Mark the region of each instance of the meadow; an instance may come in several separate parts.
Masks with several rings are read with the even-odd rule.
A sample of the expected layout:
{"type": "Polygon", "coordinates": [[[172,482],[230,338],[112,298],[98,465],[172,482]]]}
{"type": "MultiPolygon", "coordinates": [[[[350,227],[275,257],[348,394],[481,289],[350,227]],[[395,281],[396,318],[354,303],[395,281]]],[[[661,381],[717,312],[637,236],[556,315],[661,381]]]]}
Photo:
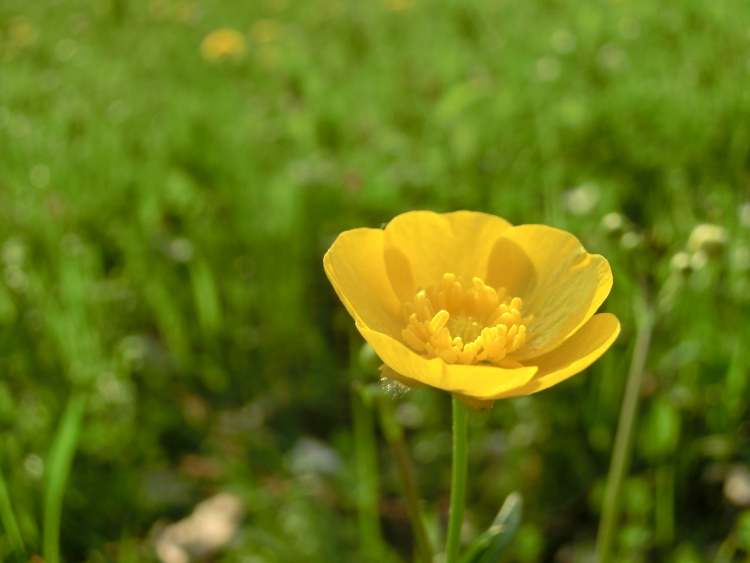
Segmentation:
{"type": "MultiPolygon", "coordinates": [[[[750,5],[746,1],[554,0],[365,0],[219,2],[215,0],[2,0],[0,9],[0,561],[26,561],[69,562],[158,562],[155,546],[162,530],[220,491],[242,500],[236,533],[212,560],[243,563],[411,561],[414,542],[393,456],[375,412],[366,408],[367,390],[377,389],[378,370],[323,273],[322,256],[339,232],[359,226],[378,227],[402,211],[474,209],[499,215],[514,223],[542,223],[566,229],[611,262],[615,282],[604,309],[618,315],[623,331],[612,349],[587,371],[542,394],[497,402],[492,410],[472,413],[465,542],[485,530],[510,492],[523,496],[523,519],[502,560],[523,563],[590,563],[602,510],[603,494],[637,330],[647,309],[654,319],[614,547],[615,561],[681,563],[750,561],[750,279],[750,5]],[[212,47],[205,37],[222,27],[236,30],[232,41],[212,47]]],[[[450,400],[444,392],[389,388],[384,391],[408,446],[432,541],[441,546],[448,503],[450,466],[450,400]]]]}

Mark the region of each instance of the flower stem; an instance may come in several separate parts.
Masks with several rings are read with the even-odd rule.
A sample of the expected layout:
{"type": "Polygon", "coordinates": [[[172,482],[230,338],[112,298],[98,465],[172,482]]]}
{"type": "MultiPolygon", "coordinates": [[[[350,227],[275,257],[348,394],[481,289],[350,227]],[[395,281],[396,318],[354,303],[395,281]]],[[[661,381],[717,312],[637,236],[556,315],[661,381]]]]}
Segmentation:
{"type": "Polygon", "coordinates": [[[602,515],[597,540],[597,563],[608,563],[618,519],[622,484],[627,471],[632,443],[632,433],[638,405],[640,392],[654,324],[654,312],[650,304],[645,304],[642,311],[636,311],[637,327],[637,334],[620,414],[605,494],[602,515]]]}
{"type": "Polygon", "coordinates": [[[390,447],[392,454],[395,459],[399,477],[405,497],[414,537],[417,560],[423,563],[432,563],[433,559],[432,548],[429,541],[422,514],[417,484],[407,445],[403,434],[403,430],[394,417],[391,399],[386,396],[379,399],[378,403],[381,426],[385,437],[390,447]]]}
{"type": "Polygon", "coordinates": [[[452,398],[453,427],[452,444],[453,455],[451,479],[451,494],[446,552],[446,563],[456,563],[458,559],[460,546],[460,537],[464,511],[466,491],[466,483],[468,459],[467,452],[468,423],[466,407],[454,394],[452,398]]]}

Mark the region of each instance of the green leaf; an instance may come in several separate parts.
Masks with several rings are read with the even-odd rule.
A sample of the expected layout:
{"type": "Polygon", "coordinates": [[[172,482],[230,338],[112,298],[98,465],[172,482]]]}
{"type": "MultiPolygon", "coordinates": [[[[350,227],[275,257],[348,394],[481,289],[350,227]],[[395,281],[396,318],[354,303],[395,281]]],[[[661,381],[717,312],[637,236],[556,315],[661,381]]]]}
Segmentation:
{"type": "Polygon", "coordinates": [[[519,492],[512,492],[506,499],[490,527],[476,539],[462,559],[460,563],[497,563],[514,537],[521,522],[523,501],[519,492]]]}

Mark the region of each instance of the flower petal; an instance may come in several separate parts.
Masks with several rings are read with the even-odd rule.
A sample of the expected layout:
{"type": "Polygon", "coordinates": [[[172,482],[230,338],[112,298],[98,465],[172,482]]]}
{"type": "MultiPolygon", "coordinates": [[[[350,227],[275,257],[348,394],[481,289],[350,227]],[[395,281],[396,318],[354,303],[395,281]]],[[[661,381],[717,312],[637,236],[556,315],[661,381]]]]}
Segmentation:
{"type": "Polygon", "coordinates": [[[588,254],[575,236],[562,230],[542,225],[519,225],[505,231],[493,250],[488,267],[487,284],[507,288],[510,294],[520,296],[524,301],[524,314],[532,314],[534,318],[529,326],[530,336],[525,346],[513,358],[525,362],[553,350],[591,318],[610,292],[613,281],[611,269],[606,259],[599,255],[588,254]]]}
{"type": "Polygon", "coordinates": [[[403,301],[411,300],[419,289],[437,283],[445,272],[451,272],[468,282],[474,276],[484,277],[489,256],[496,241],[511,225],[502,218],[480,212],[462,211],[440,214],[429,211],[413,211],[399,215],[389,222],[385,229],[385,258],[387,270],[396,294],[403,301]]]}
{"type": "Polygon", "coordinates": [[[595,315],[577,332],[568,339],[557,349],[534,360],[540,369],[533,379],[523,387],[496,398],[504,398],[531,394],[541,391],[557,384],[584,370],[606,352],[620,333],[620,323],[616,316],[609,313],[603,313],[595,315]]]}
{"type": "Polygon", "coordinates": [[[403,327],[400,318],[400,303],[394,293],[386,273],[383,250],[384,230],[360,228],[347,231],[340,234],[326,253],[323,260],[326,273],[338,296],[356,322],[378,331],[397,336],[403,327]]]}
{"type": "Polygon", "coordinates": [[[522,367],[510,369],[486,365],[447,364],[440,358],[429,359],[414,352],[398,340],[361,324],[357,323],[358,330],[386,365],[401,376],[406,381],[413,381],[448,391],[480,399],[492,398],[521,388],[532,379],[537,371],[537,366],[522,367]]]}

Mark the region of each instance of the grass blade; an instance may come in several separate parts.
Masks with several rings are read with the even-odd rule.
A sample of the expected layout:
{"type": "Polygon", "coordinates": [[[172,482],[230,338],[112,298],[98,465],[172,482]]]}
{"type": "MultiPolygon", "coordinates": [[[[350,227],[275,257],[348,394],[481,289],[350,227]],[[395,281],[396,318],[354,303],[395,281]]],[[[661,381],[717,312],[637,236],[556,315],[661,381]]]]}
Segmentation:
{"type": "Polygon", "coordinates": [[[60,563],[60,528],[63,500],[69,474],[77,445],[86,402],[84,394],[74,392],[69,399],[59,426],[49,457],[44,503],[43,542],[43,552],[45,563],[60,563]]]}
{"type": "Polygon", "coordinates": [[[25,555],[25,546],[17,523],[8,492],[4,476],[0,469],[0,520],[13,550],[25,555]]]}

